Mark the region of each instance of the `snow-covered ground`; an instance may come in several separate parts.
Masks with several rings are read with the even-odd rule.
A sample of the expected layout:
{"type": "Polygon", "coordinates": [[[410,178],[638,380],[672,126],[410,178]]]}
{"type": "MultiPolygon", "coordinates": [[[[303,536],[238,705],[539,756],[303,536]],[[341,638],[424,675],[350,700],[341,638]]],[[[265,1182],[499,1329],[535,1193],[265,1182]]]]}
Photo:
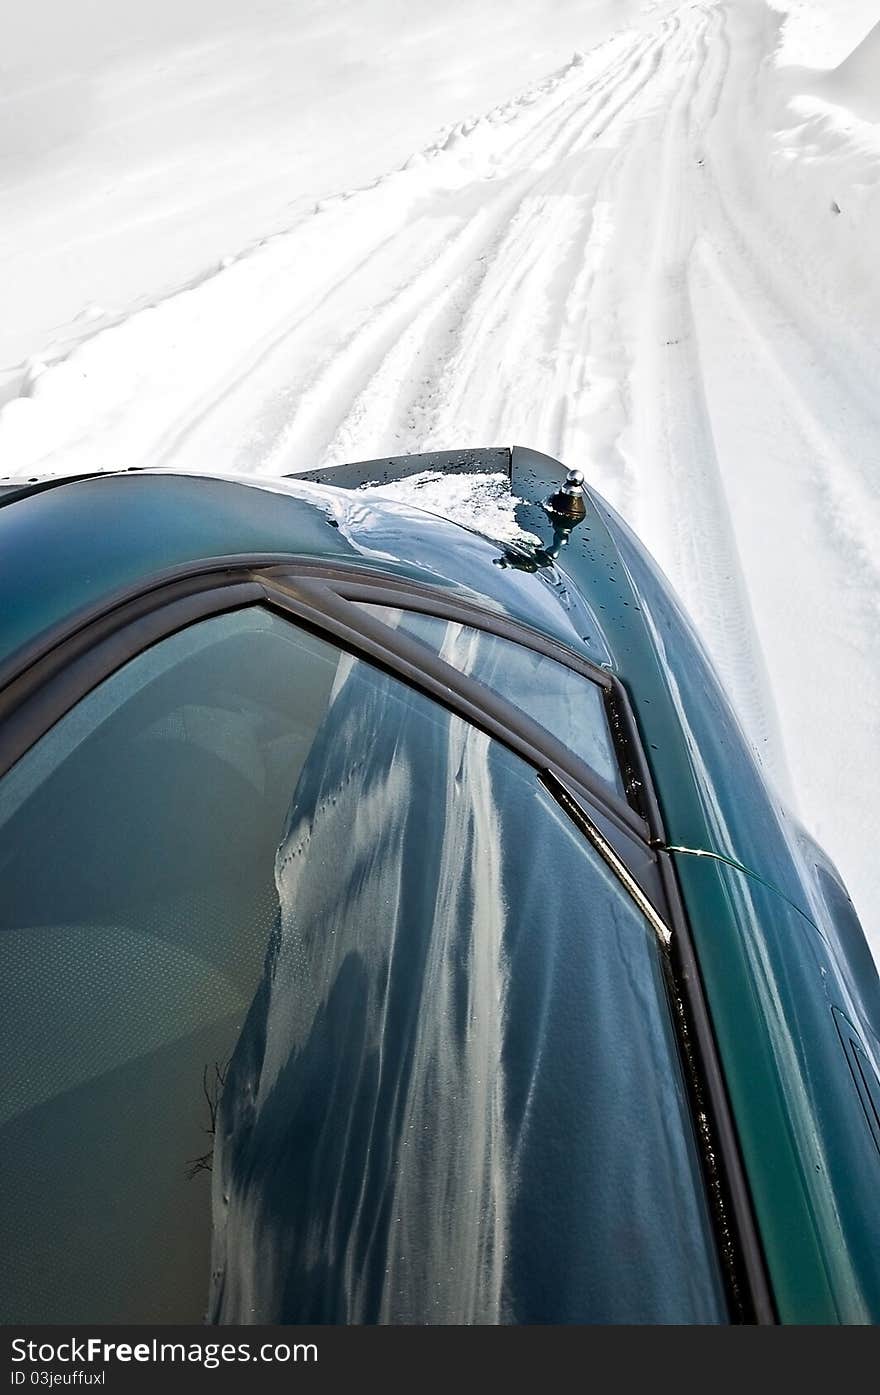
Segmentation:
{"type": "Polygon", "coordinates": [[[653,549],[692,611],[769,772],[840,866],[880,953],[880,868],[870,831],[878,764],[880,702],[880,0],[621,0],[483,0],[266,3],[249,11],[233,0],[164,0],[123,30],[110,0],[92,6],[106,26],[85,38],[60,0],[44,0],[16,15],[17,40],[2,58],[6,139],[0,145],[0,265],[6,406],[0,414],[0,476],[138,465],[275,473],[405,450],[521,443],[581,466],[653,549]],[[41,38],[52,15],[60,22],[45,49],[41,38]]]}

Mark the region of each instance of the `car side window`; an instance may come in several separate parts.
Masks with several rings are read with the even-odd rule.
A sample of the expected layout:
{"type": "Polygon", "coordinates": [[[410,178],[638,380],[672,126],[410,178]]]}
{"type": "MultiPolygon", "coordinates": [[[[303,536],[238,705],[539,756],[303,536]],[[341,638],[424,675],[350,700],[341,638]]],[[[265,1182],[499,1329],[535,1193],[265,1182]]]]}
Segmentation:
{"type": "Polygon", "coordinates": [[[520,758],[420,692],[281,618],[256,608],[197,623],[134,658],[78,704],[0,782],[0,1038],[5,1072],[0,1108],[0,1313],[5,1322],[724,1321],[722,1287],[664,980],[662,949],[635,905],[520,758]]]}
{"type": "Polygon", "coordinates": [[[273,862],[292,790],[329,701],[338,657],[330,648],[263,612],[252,609],[196,625],[151,648],[103,683],[55,726],[0,782],[0,1050],[0,1204],[4,1261],[0,1269],[0,1313],[5,1322],[198,1322],[205,1314],[210,1258],[210,1125],[223,1073],[253,997],[278,909],[273,862]]]}
{"type": "Polygon", "coordinates": [[[548,731],[599,775],[620,797],[624,797],[624,786],[601,689],[595,682],[546,655],[491,632],[421,612],[362,602],[362,607],[374,617],[417,638],[452,667],[488,686],[548,731]]]}

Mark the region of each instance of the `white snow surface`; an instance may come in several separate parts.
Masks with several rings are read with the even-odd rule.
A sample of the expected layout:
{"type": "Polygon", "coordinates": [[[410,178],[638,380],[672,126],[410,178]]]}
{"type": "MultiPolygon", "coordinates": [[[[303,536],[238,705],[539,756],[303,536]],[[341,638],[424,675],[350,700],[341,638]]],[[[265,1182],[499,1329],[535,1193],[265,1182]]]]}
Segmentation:
{"type": "MultiPolygon", "coordinates": [[[[872,819],[880,740],[880,0],[620,0],[483,0],[266,3],[249,10],[234,0],[161,0],[124,24],[112,0],[95,0],[87,33],[62,0],[40,0],[11,17],[0,100],[0,340],[7,402],[0,415],[0,475],[23,477],[130,465],[270,475],[411,451],[522,443],[582,468],[653,550],[694,616],[769,776],[841,868],[876,951],[880,953],[880,875],[872,819]]],[[[502,502],[458,484],[452,504],[425,478],[411,496],[492,533],[512,525],[502,502]]]]}
{"type": "Polygon", "coordinates": [[[396,500],[451,520],[499,542],[541,546],[541,539],[521,528],[515,516],[516,505],[521,502],[512,492],[508,476],[500,473],[466,473],[444,474],[433,471],[424,471],[390,483],[375,483],[362,486],[358,492],[369,498],[396,500]]]}

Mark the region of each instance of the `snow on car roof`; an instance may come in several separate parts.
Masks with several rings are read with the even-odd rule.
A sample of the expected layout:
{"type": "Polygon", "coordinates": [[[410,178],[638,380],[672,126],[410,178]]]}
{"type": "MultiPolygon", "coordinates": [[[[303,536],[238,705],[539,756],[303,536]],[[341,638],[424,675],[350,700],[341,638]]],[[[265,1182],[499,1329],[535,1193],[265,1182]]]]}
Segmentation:
{"type": "Polygon", "coordinates": [[[467,527],[499,542],[540,544],[540,539],[520,527],[515,515],[515,507],[522,502],[511,491],[509,479],[502,473],[445,474],[437,471],[426,471],[396,481],[364,485],[358,492],[373,498],[385,498],[407,503],[467,527]]]}

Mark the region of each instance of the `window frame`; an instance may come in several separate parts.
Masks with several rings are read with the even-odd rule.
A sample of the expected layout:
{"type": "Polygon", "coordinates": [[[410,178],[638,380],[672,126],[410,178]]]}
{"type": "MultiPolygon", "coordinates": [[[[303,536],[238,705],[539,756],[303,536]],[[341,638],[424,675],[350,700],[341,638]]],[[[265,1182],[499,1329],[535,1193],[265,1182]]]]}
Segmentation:
{"type": "Polygon", "coordinates": [[[772,1295],[698,965],[672,861],[667,851],[659,807],[627,691],[620,678],[524,623],[445,587],[433,587],[373,569],[278,553],[205,559],[175,567],[105,598],[40,636],[0,667],[0,779],[60,719],[114,672],[149,648],[194,623],[256,605],[325,638],[427,695],[520,756],[613,872],[657,935],[667,979],[671,1012],[691,1101],[691,1111],[732,1321],[765,1324],[776,1322],[772,1295]],[[624,800],[570,750],[504,698],[447,664],[417,639],[367,614],[356,601],[414,610],[492,633],[557,661],[602,688],[616,754],[632,803],[624,800]]]}

